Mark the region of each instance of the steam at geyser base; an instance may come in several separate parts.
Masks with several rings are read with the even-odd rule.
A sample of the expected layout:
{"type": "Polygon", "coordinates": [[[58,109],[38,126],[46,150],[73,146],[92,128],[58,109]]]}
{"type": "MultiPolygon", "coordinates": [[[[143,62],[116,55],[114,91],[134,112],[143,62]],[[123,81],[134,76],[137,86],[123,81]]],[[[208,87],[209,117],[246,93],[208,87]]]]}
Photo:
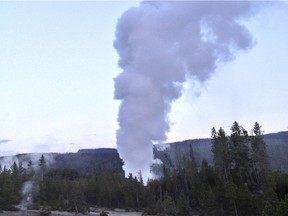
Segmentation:
{"type": "Polygon", "coordinates": [[[246,27],[240,22],[249,17],[255,12],[256,7],[259,3],[246,1],[242,2],[237,1],[229,2],[224,1],[220,2],[194,1],[172,2],[154,1],[150,2],[142,2],[138,7],[132,8],[123,13],[118,21],[114,46],[119,56],[119,67],[124,70],[114,79],[115,99],[121,100],[118,117],[119,128],[117,132],[117,146],[119,154],[125,163],[124,167],[126,175],[130,173],[136,175],[140,170],[145,182],[150,176],[150,166],[153,159],[153,142],[164,142],[169,131],[170,125],[168,116],[172,102],[181,97],[183,83],[191,80],[203,83],[211,77],[219,65],[233,60],[238,52],[250,49],[253,45],[252,37],[246,27]]]}

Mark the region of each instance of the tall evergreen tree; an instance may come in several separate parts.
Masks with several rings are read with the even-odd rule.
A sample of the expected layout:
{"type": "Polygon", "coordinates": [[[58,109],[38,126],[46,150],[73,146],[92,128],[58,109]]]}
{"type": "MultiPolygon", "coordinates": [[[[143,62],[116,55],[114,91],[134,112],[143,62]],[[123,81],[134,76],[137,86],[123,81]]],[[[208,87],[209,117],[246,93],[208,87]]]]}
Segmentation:
{"type": "Polygon", "coordinates": [[[249,146],[248,148],[249,142],[249,137],[247,131],[243,128],[235,121],[232,126],[231,129],[231,133],[229,141],[230,150],[231,158],[231,164],[233,176],[233,180],[236,184],[240,185],[249,181],[249,146]]]}
{"type": "Polygon", "coordinates": [[[224,182],[229,182],[230,174],[230,159],[228,142],[228,138],[226,135],[225,131],[221,128],[219,129],[218,134],[215,129],[216,128],[212,128],[211,139],[212,137],[212,148],[214,164],[215,171],[219,178],[223,179],[224,182]]]}
{"type": "Polygon", "coordinates": [[[277,197],[275,192],[271,169],[270,170],[269,160],[266,148],[266,144],[264,140],[263,132],[259,123],[257,122],[256,122],[252,131],[251,146],[251,150],[253,173],[257,186],[258,186],[256,192],[260,192],[264,194],[264,198],[263,202],[268,201],[274,203],[278,202],[277,201],[277,197]]]}
{"type": "Polygon", "coordinates": [[[251,151],[253,166],[255,174],[257,179],[256,179],[259,183],[259,174],[260,172],[264,172],[266,174],[270,172],[269,160],[268,157],[266,148],[266,144],[264,141],[263,130],[262,132],[261,127],[258,122],[256,122],[252,131],[251,147],[251,151]]]}
{"type": "Polygon", "coordinates": [[[214,162],[215,172],[218,180],[217,183],[217,194],[219,203],[221,203],[222,215],[233,215],[238,216],[238,211],[235,200],[236,196],[236,186],[233,181],[231,173],[231,160],[232,162],[231,153],[229,147],[229,139],[226,135],[225,131],[221,127],[217,134],[215,128],[212,128],[212,134],[211,132],[212,140],[212,149],[214,162]]]}

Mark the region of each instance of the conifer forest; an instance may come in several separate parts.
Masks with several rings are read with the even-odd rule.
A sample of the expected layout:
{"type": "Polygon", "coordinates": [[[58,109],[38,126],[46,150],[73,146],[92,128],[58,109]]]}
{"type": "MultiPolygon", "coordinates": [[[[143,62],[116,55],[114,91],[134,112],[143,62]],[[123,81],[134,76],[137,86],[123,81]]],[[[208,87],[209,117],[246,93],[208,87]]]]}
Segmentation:
{"type": "Polygon", "coordinates": [[[195,159],[192,145],[187,150],[187,154],[178,154],[175,159],[171,159],[170,155],[165,154],[167,163],[163,163],[158,170],[157,177],[144,183],[140,171],[137,176],[129,175],[125,177],[124,172],[111,169],[97,169],[84,173],[72,168],[52,168],[48,166],[44,154],[36,162],[30,161],[27,166],[16,162],[10,167],[1,165],[0,172],[0,211],[16,211],[22,208],[42,210],[44,209],[87,213],[91,207],[104,207],[109,209],[120,208],[129,211],[139,211],[146,215],[167,215],[238,216],[281,216],[288,215],[288,174],[280,171],[272,171],[263,136],[263,132],[260,125],[256,122],[250,133],[238,124],[240,123],[234,122],[229,132],[219,129],[213,128],[211,133],[212,145],[213,164],[208,163],[204,158],[199,164],[195,159]]]}

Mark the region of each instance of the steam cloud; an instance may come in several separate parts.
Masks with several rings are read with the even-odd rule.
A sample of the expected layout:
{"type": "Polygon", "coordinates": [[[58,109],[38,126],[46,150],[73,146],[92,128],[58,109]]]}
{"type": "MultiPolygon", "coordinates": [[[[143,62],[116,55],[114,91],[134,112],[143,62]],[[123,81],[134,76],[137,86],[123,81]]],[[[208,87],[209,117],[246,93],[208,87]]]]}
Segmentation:
{"type": "Polygon", "coordinates": [[[115,91],[114,95],[115,99],[121,100],[118,117],[119,127],[117,134],[117,147],[120,155],[125,161],[124,170],[128,173],[136,174],[141,170],[144,180],[148,178],[150,164],[153,158],[153,142],[162,142],[166,140],[166,134],[170,128],[168,116],[172,102],[181,96],[182,84],[186,81],[192,80],[204,83],[213,75],[218,65],[233,60],[237,52],[250,49],[254,43],[248,29],[239,22],[253,14],[255,3],[247,2],[228,2],[224,1],[220,2],[187,2],[157,2],[152,2],[142,2],[138,7],[127,10],[118,21],[114,46],[119,56],[119,66],[124,70],[114,80],[115,91]]]}

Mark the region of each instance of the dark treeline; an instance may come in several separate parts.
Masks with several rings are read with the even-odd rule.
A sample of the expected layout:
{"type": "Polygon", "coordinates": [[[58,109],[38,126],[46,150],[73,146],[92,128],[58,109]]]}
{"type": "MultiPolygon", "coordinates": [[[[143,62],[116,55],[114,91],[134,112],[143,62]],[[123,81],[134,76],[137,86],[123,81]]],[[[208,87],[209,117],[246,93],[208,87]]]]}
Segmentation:
{"type": "Polygon", "coordinates": [[[256,122],[250,136],[247,131],[236,122],[234,122],[231,128],[229,136],[221,127],[218,131],[214,127],[211,134],[212,142],[213,166],[209,165],[205,159],[201,164],[197,164],[194,157],[192,145],[185,155],[177,153],[174,160],[169,159],[169,155],[166,154],[166,162],[163,166],[163,177],[158,180],[151,181],[148,185],[148,188],[153,185],[154,190],[148,190],[153,193],[156,201],[154,208],[150,207],[151,213],[160,212],[170,215],[188,215],[192,214],[207,215],[217,215],[221,216],[230,215],[240,216],[253,215],[288,215],[288,175],[280,172],[271,172],[266,149],[266,145],[263,138],[263,133],[259,124],[256,122]]]}
{"type": "Polygon", "coordinates": [[[201,164],[197,164],[194,155],[192,146],[187,150],[187,154],[176,153],[176,160],[171,160],[170,155],[165,155],[167,163],[161,165],[161,178],[149,180],[146,186],[142,181],[141,172],[137,177],[130,175],[126,179],[122,174],[110,170],[92,171],[88,173],[82,173],[72,169],[49,169],[43,155],[39,159],[38,164],[33,164],[31,160],[26,168],[19,164],[14,163],[10,168],[0,167],[0,209],[5,210],[15,210],[22,207],[27,207],[31,209],[58,210],[78,212],[87,212],[91,206],[113,208],[120,208],[128,210],[138,210],[150,215],[178,215],[245,216],[249,215],[278,216],[288,215],[288,174],[271,171],[261,128],[256,122],[251,135],[235,121],[228,136],[222,128],[218,130],[212,128],[212,149],[214,165],[209,165],[205,159],[201,164]]]}

